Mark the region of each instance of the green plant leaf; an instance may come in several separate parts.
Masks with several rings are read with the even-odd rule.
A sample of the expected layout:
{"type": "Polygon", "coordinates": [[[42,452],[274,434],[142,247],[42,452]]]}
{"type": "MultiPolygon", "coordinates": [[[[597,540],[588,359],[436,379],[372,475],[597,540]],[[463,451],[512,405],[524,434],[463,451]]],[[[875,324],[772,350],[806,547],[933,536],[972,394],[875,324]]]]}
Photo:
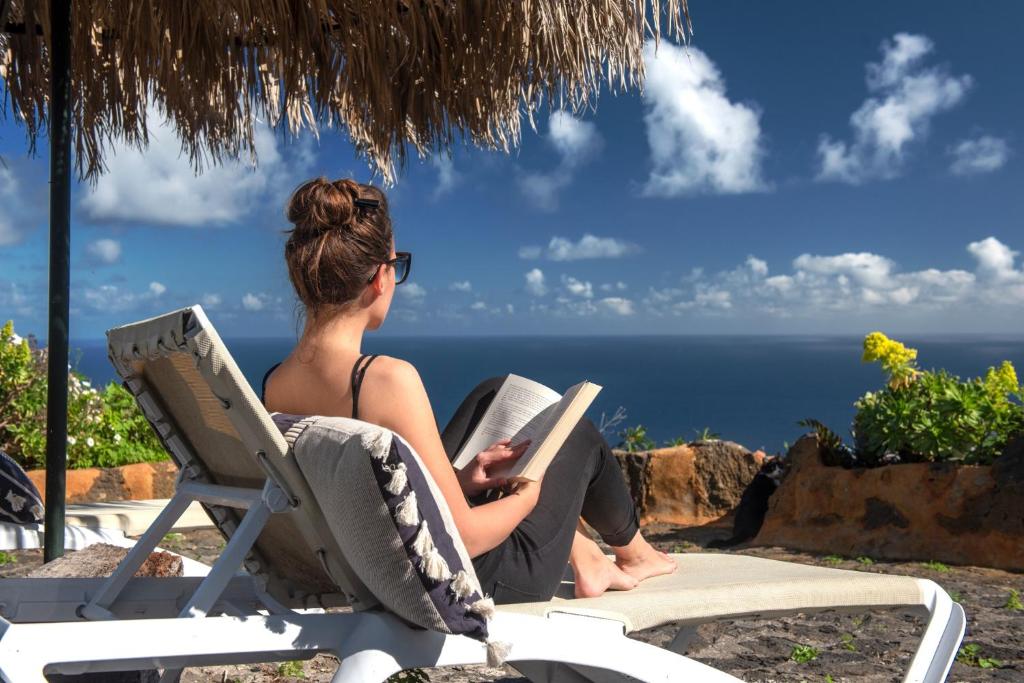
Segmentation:
{"type": "Polygon", "coordinates": [[[794,645],[790,654],[790,659],[797,663],[803,664],[817,659],[820,654],[820,651],[812,646],[804,645],[794,645]]]}

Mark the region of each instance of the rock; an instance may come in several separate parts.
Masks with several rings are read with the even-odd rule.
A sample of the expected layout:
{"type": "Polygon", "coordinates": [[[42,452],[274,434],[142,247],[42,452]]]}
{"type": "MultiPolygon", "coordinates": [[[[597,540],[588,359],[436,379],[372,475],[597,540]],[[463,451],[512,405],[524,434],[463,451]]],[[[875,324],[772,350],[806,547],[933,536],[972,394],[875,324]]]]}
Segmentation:
{"type": "MultiPolygon", "coordinates": [[[[99,543],[77,551],[69,553],[42,566],[28,575],[33,578],[98,577],[109,576],[128,553],[128,548],[99,543]]],[[[171,553],[161,551],[152,553],[135,575],[139,577],[159,577],[182,576],[183,566],[181,557],[171,553]]]]}
{"type": "MultiPolygon", "coordinates": [[[[174,494],[178,468],[169,460],[150,463],[139,463],[113,468],[94,468],[67,470],[65,487],[67,503],[84,503],[125,500],[143,500],[169,498],[174,494]]],[[[45,492],[45,470],[32,470],[26,473],[41,492],[45,492]]]]}
{"type": "Polygon", "coordinates": [[[686,445],[637,453],[615,452],[639,512],[641,524],[656,522],[684,525],[700,525],[715,521],[729,514],[738,503],[744,489],[756,474],[764,460],[763,452],[752,453],[742,446],[729,441],[709,440],[686,445]]]}
{"type": "Polygon", "coordinates": [[[799,440],[789,451],[789,473],[769,501],[768,514],[753,545],[777,545],[811,552],[901,560],[932,560],[955,564],[979,565],[1016,571],[1024,569],[1024,443],[1011,444],[993,466],[960,465],[953,463],[904,463],[874,468],[850,469],[824,466],[816,437],[809,435],[799,440]]]}

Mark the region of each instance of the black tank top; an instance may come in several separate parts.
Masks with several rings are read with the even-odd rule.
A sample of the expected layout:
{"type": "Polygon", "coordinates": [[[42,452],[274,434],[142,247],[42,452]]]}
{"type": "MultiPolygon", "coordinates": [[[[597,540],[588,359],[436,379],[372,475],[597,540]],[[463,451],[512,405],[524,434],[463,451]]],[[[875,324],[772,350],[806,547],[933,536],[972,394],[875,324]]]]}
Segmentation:
{"type": "MultiPolygon", "coordinates": [[[[366,371],[369,366],[378,356],[378,354],[369,355],[364,354],[359,356],[353,367],[351,376],[352,396],[352,419],[358,419],[358,402],[361,385],[366,371]]],[[[266,383],[270,376],[282,363],[277,363],[268,370],[263,377],[261,389],[261,400],[265,405],[265,399],[266,383]]]]}

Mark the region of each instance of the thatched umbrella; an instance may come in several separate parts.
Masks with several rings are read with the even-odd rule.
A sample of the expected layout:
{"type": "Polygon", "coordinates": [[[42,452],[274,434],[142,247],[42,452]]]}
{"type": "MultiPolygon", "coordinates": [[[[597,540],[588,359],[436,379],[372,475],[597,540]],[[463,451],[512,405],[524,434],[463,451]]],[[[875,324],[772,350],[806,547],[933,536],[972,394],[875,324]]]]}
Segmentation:
{"type": "Polygon", "coordinates": [[[0,0],[0,72],[6,82],[6,104],[26,127],[31,148],[42,129],[49,128],[51,155],[51,226],[46,555],[53,558],[62,551],[66,441],[70,153],[73,139],[78,177],[94,179],[104,171],[104,153],[112,144],[147,145],[147,112],[152,106],[174,126],[195,168],[247,153],[255,160],[254,127],[259,119],[293,133],[337,125],[386,181],[390,181],[411,147],[421,154],[448,150],[457,137],[488,148],[508,149],[519,142],[523,115],[530,116],[546,99],[574,109],[586,106],[605,84],[614,89],[640,85],[643,77],[642,47],[647,36],[660,37],[663,18],[670,34],[684,39],[689,29],[686,0],[497,0],[488,2],[415,0],[78,0],[72,14],[70,0],[0,0]]]}

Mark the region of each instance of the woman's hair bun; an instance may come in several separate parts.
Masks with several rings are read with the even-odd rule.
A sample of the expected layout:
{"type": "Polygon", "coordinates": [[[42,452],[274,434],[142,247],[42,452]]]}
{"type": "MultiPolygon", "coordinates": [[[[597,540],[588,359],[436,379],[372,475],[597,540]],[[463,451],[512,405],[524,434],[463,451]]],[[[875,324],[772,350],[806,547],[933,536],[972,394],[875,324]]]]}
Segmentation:
{"type": "Polygon", "coordinates": [[[288,206],[287,218],[294,226],[295,232],[301,235],[318,235],[328,230],[335,229],[343,230],[350,227],[355,211],[354,201],[359,195],[359,184],[350,179],[343,179],[332,182],[321,176],[306,182],[295,191],[288,206]]]}
{"type": "Polygon", "coordinates": [[[287,208],[287,218],[294,225],[284,249],[290,279],[308,314],[315,316],[325,307],[345,306],[355,300],[366,287],[367,281],[381,265],[389,260],[393,244],[392,228],[386,197],[379,189],[370,185],[362,185],[351,179],[330,180],[320,177],[305,182],[293,194],[287,208]],[[365,200],[357,206],[356,200],[365,200]]]}

